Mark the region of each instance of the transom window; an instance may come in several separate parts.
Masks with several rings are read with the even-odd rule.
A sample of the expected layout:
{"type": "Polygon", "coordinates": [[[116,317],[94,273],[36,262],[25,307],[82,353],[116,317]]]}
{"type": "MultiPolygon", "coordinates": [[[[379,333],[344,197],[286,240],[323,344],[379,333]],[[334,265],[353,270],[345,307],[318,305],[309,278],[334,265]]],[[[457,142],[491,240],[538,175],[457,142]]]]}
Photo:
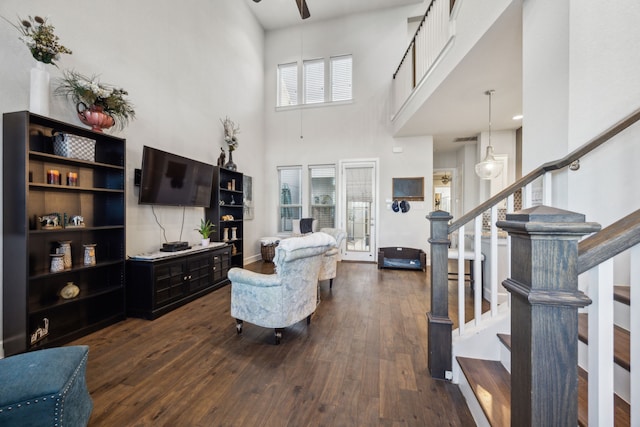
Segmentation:
{"type": "Polygon", "coordinates": [[[301,64],[296,62],[278,65],[277,75],[277,106],[281,107],[350,101],[353,95],[352,86],[352,55],[343,55],[327,58],[321,58],[310,60],[304,60],[301,64]]]}

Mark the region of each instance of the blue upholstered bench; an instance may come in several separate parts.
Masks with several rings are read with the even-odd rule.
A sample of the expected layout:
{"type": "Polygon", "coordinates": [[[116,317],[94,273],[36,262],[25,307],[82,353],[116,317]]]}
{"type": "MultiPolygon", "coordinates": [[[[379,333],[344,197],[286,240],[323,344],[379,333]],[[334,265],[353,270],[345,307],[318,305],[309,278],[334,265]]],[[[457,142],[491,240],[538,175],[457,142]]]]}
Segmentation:
{"type": "Polygon", "coordinates": [[[67,346],[30,352],[13,356],[0,360],[0,426],[54,426],[65,427],[86,426],[90,417],[93,406],[86,384],[85,375],[88,352],[88,346],[67,346]]]}

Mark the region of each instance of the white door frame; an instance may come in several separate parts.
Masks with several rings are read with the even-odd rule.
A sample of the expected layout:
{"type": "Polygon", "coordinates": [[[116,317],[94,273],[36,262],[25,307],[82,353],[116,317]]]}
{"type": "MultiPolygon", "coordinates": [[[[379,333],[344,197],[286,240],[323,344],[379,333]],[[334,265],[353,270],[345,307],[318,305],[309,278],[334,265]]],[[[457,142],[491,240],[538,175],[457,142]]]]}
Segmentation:
{"type": "Polygon", "coordinates": [[[346,261],[354,261],[377,262],[378,234],[377,220],[379,217],[379,158],[365,158],[363,159],[355,159],[339,160],[339,186],[340,190],[339,201],[337,208],[337,220],[340,228],[347,231],[346,202],[346,180],[344,176],[344,170],[348,167],[356,167],[369,166],[373,168],[373,204],[371,213],[369,251],[347,251],[347,245],[343,248],[342,259],[346,261]]]}

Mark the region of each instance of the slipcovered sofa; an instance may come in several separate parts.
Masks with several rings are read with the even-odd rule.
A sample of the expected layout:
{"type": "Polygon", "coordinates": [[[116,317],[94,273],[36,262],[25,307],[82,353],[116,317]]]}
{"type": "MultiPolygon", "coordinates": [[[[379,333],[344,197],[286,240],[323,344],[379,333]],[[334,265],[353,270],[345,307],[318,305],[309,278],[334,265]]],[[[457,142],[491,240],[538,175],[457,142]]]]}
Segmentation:
{"type": "Polygon", "coordinates": [[[238,335],[242,333],[243,320],[259,326],[275,329],[275,342],[279,345],[282,335],[282,328],[292,325],[306,318],[309,324],[311,314],[315,311],[317,304],[317,290],[319,274],[324,254],[336,244],[335,239],[326,233],[318,232],[301,237],[297,237],[281,240],[275,251],[274,261],[275,267],[275,274],[268,275],[237,268],[230,269],[228,275],[231,282],[231,316],[235,318],[238,335]]]}

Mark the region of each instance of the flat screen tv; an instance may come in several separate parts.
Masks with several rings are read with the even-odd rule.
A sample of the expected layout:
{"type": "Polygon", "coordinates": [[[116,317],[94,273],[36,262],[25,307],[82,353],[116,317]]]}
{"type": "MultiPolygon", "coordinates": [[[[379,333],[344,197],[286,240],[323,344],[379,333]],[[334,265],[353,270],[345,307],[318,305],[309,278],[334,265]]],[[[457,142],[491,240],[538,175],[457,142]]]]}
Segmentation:
{"type": "Polygon", "coordinates": [[[144,146],[143,150],[139,197],[139,204],[145,204],[179,206],[209,207],[211,195],[214,169],[212,165],[146,146],[144,146]]]}

